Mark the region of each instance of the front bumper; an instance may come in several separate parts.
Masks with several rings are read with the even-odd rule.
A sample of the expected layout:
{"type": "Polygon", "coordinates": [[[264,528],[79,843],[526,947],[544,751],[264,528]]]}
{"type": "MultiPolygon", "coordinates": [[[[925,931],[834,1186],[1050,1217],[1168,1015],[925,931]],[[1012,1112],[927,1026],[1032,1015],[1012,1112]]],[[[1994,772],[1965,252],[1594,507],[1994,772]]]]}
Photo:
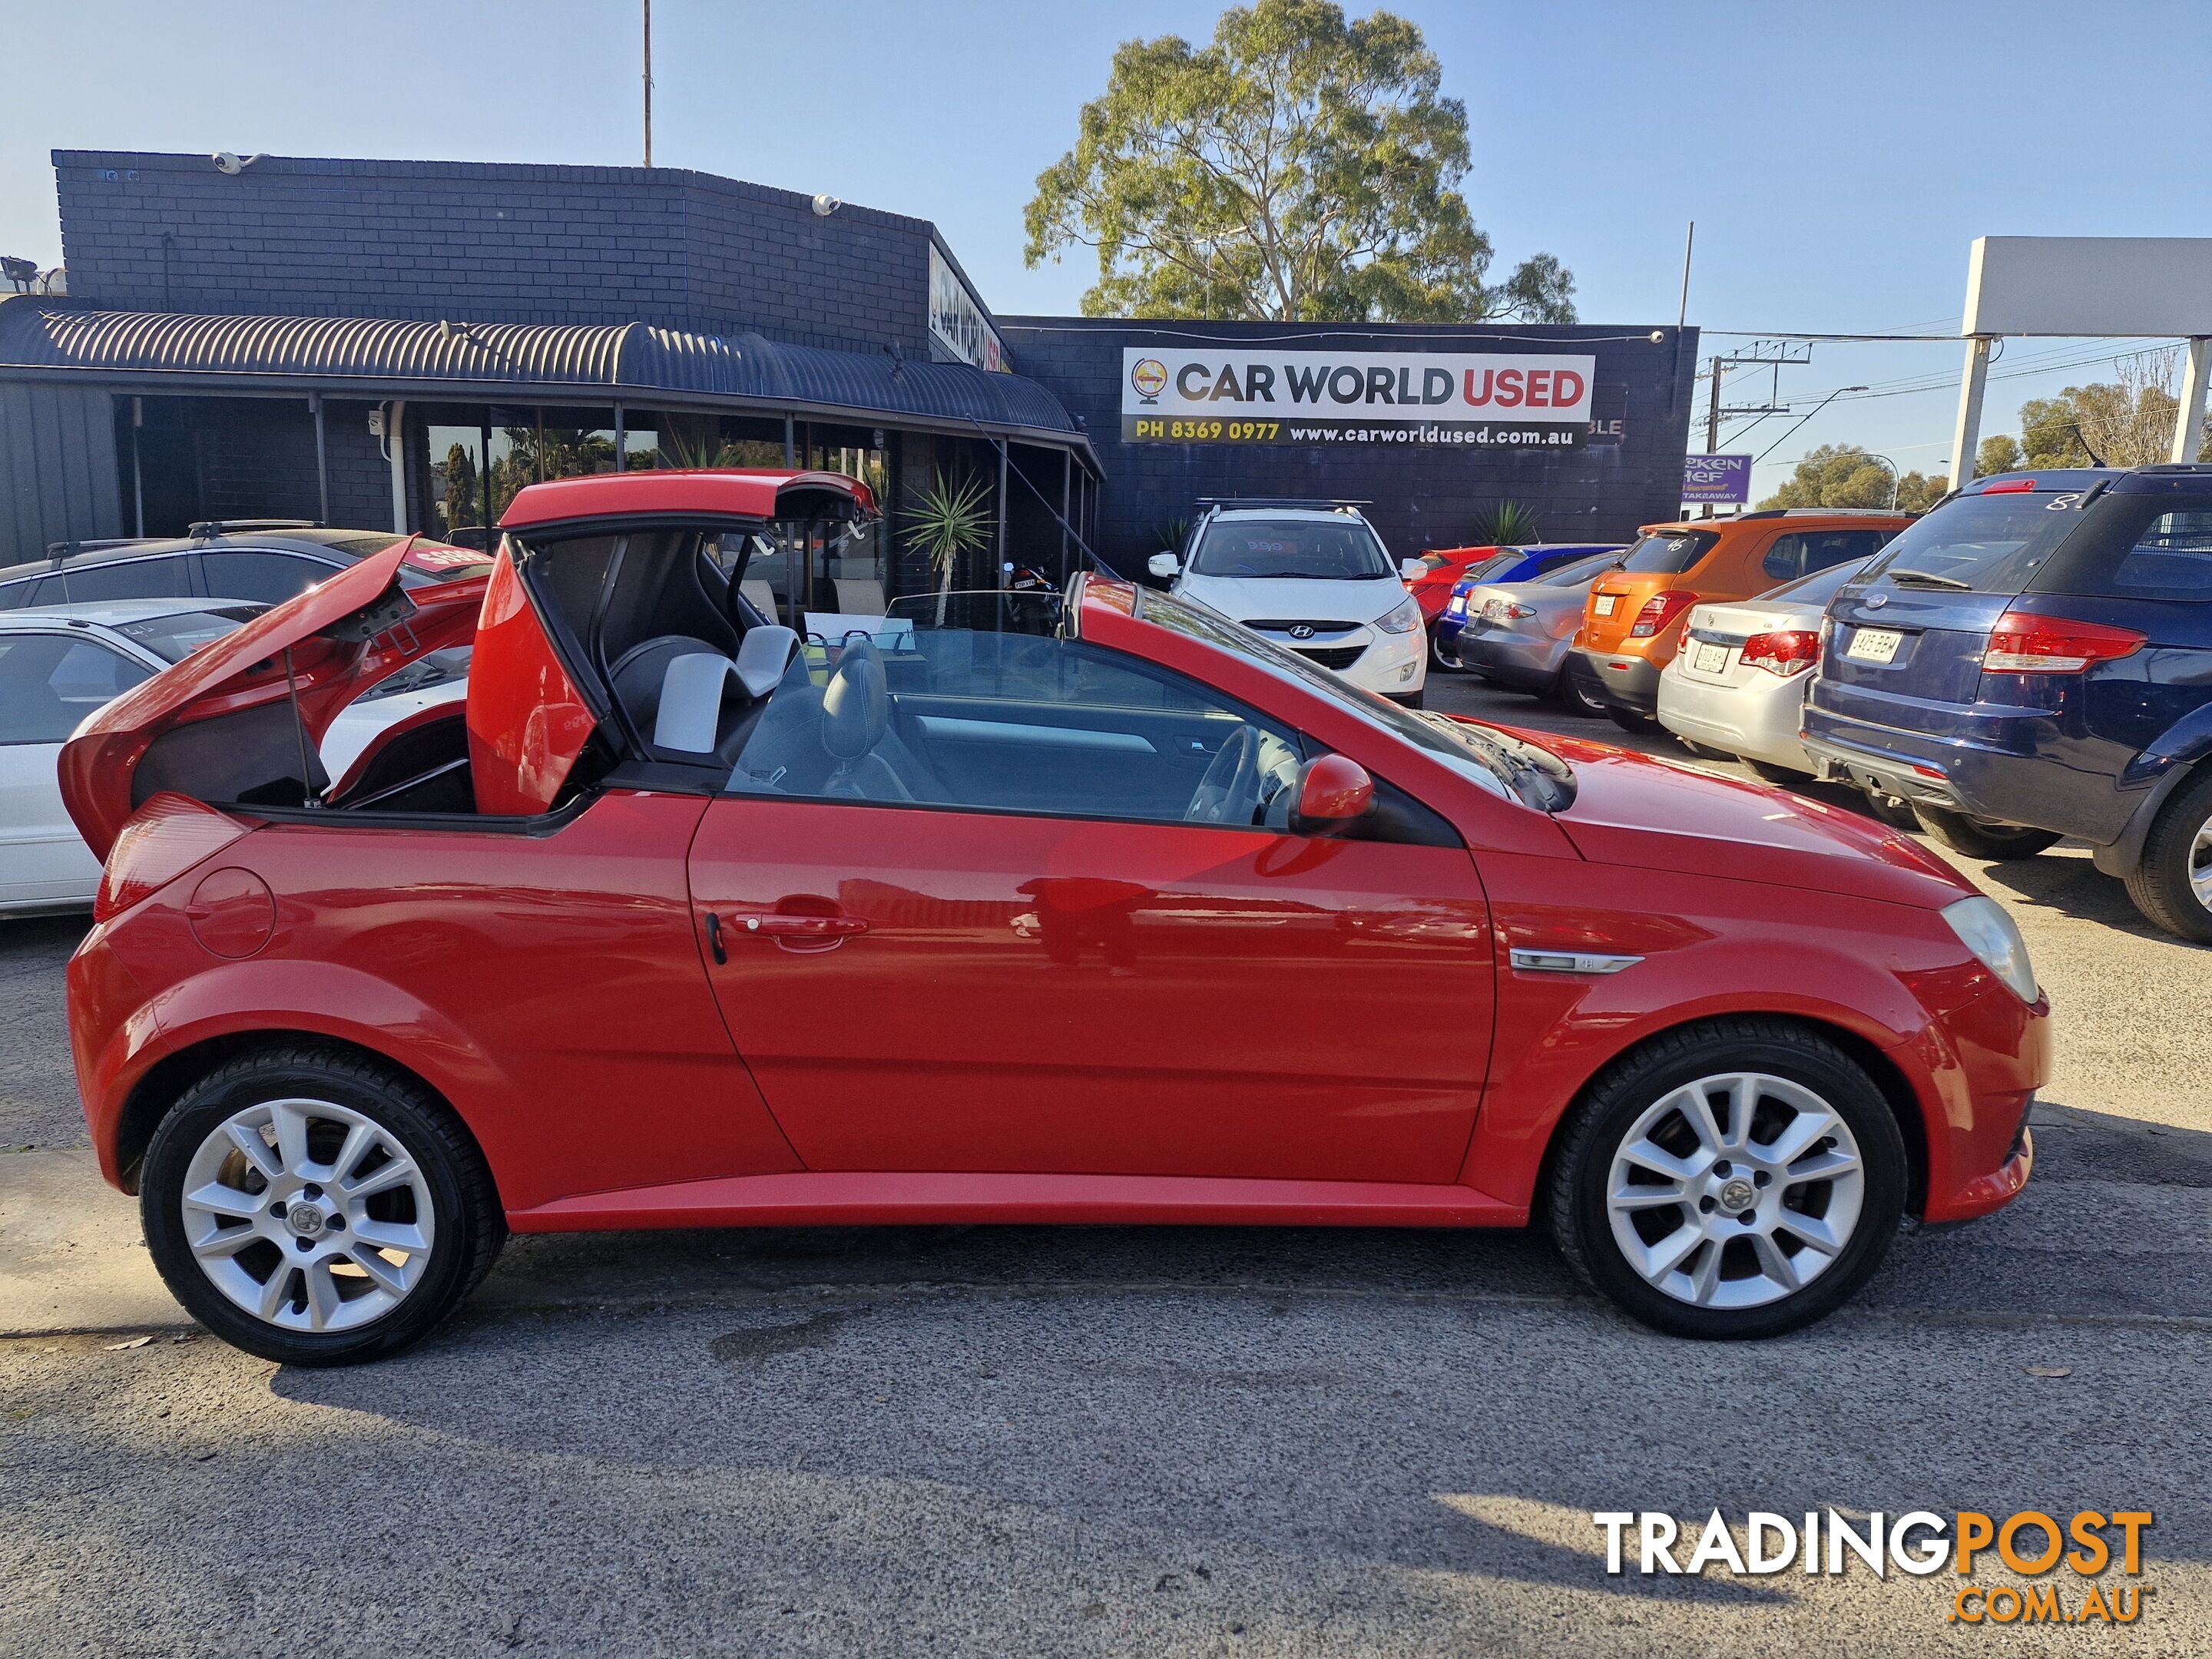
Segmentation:
{"type": "Polygon", "coordinates": [[[1417,629],[1399,635],[1370,627],[1360,629],[1366,641],[1356,658],[1345,666],[1335,666],[1325,653],[1349,649],[1359,638],[1318,640],[1310,648],[1291,641],[1278,641],[1328,667],[1354,685],[1382,694],[1402,696],[1422,691],[1425,682],[1427,648],[1425,630],[1417,629]]]}
{"type": "Polygon", "coordinates": [[[1573,648],[1587,667],[1604,701],[1637,713],[1656,714],[1661,669],[1644,658],[1615,652],[1601,652],[1578,646],[1573,648]]]}

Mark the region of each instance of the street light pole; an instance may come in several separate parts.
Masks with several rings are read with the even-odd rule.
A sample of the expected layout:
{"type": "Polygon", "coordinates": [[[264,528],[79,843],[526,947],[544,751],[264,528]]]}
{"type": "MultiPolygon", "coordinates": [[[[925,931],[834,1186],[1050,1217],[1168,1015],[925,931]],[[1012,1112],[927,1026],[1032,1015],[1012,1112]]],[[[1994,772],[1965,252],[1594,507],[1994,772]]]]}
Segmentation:
{"type": "Polygon", "coordinates": [[[1869,452],[1868,459],[1880,463],[1888,470],[1892,479],[1892,487],[1888,506],[1893,512],[1896,509],[1901,483],[1899,469],[1893,460],[1885,455],[1869,452]]]}
{"type": "Polygon", "coordinates": [[[653,89],[651,22],[651,0],[642,0],[643,70],[643,166],[648,169],[653,167],[652,123],[652,96],[653,89]]]}

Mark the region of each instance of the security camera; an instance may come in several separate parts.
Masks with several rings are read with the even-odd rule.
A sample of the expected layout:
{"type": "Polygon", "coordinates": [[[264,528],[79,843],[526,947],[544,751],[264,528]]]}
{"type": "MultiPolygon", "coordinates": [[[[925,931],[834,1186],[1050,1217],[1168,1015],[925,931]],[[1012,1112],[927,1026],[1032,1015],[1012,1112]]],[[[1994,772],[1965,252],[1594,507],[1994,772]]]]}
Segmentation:
{"type": "Polygon", "coordinates": [[[836,212],[842,204],[840,199],[827,193],[820,193],[813,196],[811,204],[813,213],[817,216],[827,218],[836,212]]]}
{"type": "Polygon", "coordinates": [[[236,176],[263,158],[260,154],[242,157],[232,152],[224,151],[214,153],[210,159],[218,171],[228,176],[236,176]]]}
{"type": "Polygon", "coordinates": [[[1649,339],[1653,344],[1663,343],[1665,337],[1664,330],[1654,329],[1650,333],[1649,339]]]}

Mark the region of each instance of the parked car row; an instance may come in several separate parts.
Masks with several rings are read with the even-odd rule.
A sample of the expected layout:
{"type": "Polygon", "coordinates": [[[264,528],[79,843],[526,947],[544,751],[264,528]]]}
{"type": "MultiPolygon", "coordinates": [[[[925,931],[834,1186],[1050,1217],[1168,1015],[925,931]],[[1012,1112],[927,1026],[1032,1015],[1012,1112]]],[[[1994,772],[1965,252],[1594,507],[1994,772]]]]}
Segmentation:
{"type": "MultiPolygon", "coordinates": [[[[0,917],[83,908],[94,902],[101,866],[66,815],[56,775],[57,757],[72,730],[100,707],[269,608],[394,545],[392,532],[337,530],[276,521],[254,525],[200,525],[185,539],[118,541],[58,551],[56,557],[0,571],[0,917]]],[[[373,736],[414,713],[465,695],[469,657],[465,649],[430,656],[388,679],[335,720],[319,744],[319,761],[331,777],[340,776],[373,736]]],[[[400,585],[410,590],[484,569],[486,555],[416,539],[400,561],[400,585]]]]}

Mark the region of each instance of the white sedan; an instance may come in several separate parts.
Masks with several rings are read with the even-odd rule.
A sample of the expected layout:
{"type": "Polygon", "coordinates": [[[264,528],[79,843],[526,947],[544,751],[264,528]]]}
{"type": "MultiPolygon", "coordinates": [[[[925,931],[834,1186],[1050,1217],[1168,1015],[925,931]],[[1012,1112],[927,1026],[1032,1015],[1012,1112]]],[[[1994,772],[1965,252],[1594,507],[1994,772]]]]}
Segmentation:
{"type": "Polygon", "coordinates": [[[1862,558],[1831,567],[1744,601],[1702,603],[1689,612],[1680,648],[1660,676],[1656,715],[1662,726],[1692,745],[1737,756],[1755,773],[1772,782],[1794,785],[1808,781],[1816,769],[1799,738],[1805,688],[1820,658],[1821,625],[1827,603],[1868,562],[1862,558]]]}
{"type": "MultiPolygon", "coordinates": [[[[232,630],[265,606],[217,599],[110,600],[0,611],[0,917],[76,910],[90,906],[102,871],[64,809],[55,769],[63,742],[87,715],[198,647],[232,630]]],[[[377,689],[378,694],[349,708],[331,728],[320,749],[325,769],[337,777],[376,731],[427,703],[460,696],[465,690],[466,651],[427,659],[377,689]]]]}

